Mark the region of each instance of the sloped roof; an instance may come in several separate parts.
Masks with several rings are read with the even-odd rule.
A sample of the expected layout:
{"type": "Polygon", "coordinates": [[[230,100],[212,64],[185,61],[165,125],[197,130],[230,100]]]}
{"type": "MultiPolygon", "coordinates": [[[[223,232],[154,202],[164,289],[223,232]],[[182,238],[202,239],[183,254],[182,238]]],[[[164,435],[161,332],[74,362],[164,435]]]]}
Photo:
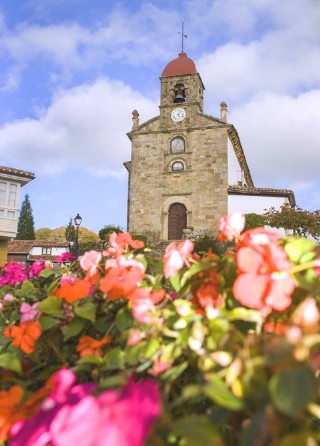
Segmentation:
{"type": "Polygon", "coordinates": [[[53,241],[33,240],[13,240],[15,241],[10,241],[8,245],[8,253],[12,254],[15,253],[23,253],[27,254],[33,247],[48,247],[46,248],[55,247],[68,247],[70,242],[66,241],[57,241],[51,240],[53,241]]]}
{"type": "Polygon", "coordinates": [[[239,163],[240,167],[244,174],[245,181],[248,187],[254,188],[254,184],[251,175],[242,146],[240,139],[240,138],[237,131],[233,125],[229,124],[228,135],[229,138],[232,144],[234,152],[239,163]]]}
{"type": "Polygon", "coordinates": [[[30,172],[13,168],[2,166],[0,166],[0,173],[3,173],[11,175],[19,176],[30,179],[30,180],[35,178],[35,174],[30,172]]]}
{"type": "Polygon", "coordinates": [[[228,194],[233,195],[240,195],[263,196],[285,197],[288,199],[291,206],[295,206],[296,204],[294,192],[292,190],[284,189],[265,188],[257,187],[251,187],[236,185],[228,186],[228,194]]]}

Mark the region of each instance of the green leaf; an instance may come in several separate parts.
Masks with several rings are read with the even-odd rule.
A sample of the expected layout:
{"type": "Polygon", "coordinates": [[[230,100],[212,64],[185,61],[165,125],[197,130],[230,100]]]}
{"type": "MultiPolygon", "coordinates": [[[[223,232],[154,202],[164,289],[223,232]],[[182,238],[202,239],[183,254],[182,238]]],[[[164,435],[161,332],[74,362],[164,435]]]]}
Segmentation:
{"type": "Polygon", "coordinates": [[[125,308],[120,309],[117,314],[116,317],[116,326],[118,330],[122,332],[132,327],[134,321],[132,315],[132,314],[127,307],[123,307],[125,308]]]}
{"type": "Polygon", "coordinates": [[[85,356],[78,360],[77,363],[80,364],[89,364],[102,365],[103,363],[103,361],[101,357],[93,355],[85,355],[85,356]]]}
{"type": "MultiPolygon", "coordinates": [[[[285,250],[290,260],[294,263],[299,263],[301,260],[301,258],[314,249],[316,245],[315,242],[305,238],[298,238],[300,239],[295,239],[285,245],[285,250]]],[[[306,259],[309,257],[305,257],[306,259]]]]}
{"type": "Polygon", "coordinates": [[[44,316],[39,319],[39,321],[42,327],[43,331],[46,331],[50,329],[59,324],[59,320],[49,316],[44,316]]]}
{"type": "Polygon", "coordinates": [[[74,308],[74,311],[76,315],[82,318],[90,321],[95,324],[96,314],[96,308],[95,304],[91,302],[86,302],[84,303],[80,302],[82,303],[77,303],[74,308]]]}
{"type": "Polygon", "coordinates": [[[159,340],[154,338],[147,343],[144,353],[145,358],[150,358],[159,350],[160,346],[159,340]]]}
{"type": "Polygon", "coordinates": [[[272,402],[279,411],[294,417],[298,416],[306,407],[310,403],[315,401],[317,396],[317,382],[313,372],[309,366],[300,366],[298,367],[285,370],[273,376],[269,383],[269,390],[272,402]]]}
{"type": "MultiPolygon", "coordinates": [[[[259,441],[257,444],[257,438],[261,438],[261,434],[267,436],[271,434],[268,430],[269,426],[271,428],[270,424],[270,420],[268,420],[266,416],[264,411],[261,409],[255,412],[250,421],[248,425],[241,434],[240,441],[240,446],[245,446],[259,444],[259,441]]],[[[263,438],[260,444],[264,444],[265,438],[263,438]]]]}
{"type": "Polygon", "coordinates": [[[49,297],[43,300],[40,304],[38,308],[41,312],[48,314],[59,316],[63,315],[62,314],[62,301],[55,296],[49,296],[49,297]]]}
{"type": "Polygon", "coordinates": [[[175,291],[178,292],[181,288],[181,281],[180,283],[181,276],[178,272],[175,276],[170,278],[170,282],[175,291]]]}
{"type": "Polygon", "coordinates": [[[65,339],[71,338],[77,336],[83,329],[85,325],[85,324],[84,320],[77,317],[73,319],[73,320],[70,325],[65,325],[62,327],[62,331],[65,339]]]}
{"type": "Polygon", "coordinates": [[[103,369],[110,370],[123,370],[125,367],[125,353],[119,348],[114,348],[106,353],[106,354],[103,358],[105,364],[103,368],[103,369]]]}
{"type": "Polygon", "coordinates": [[[188,366],[188,362],[186,361],[185,361],[177,366],[171,368],[161,375],[161,379],[166,381],[167,380],[173,381],[177,379],[186,369],[188,366]]]}
{"type": "Polygon", "coordinates": [[[218,446],[222,446],[225,444],[219,433],[217,429],[207,418],[203,417],[199,417],[193,416],[192,418],[190,417],[178,420],[173,423],[173,431],[175,432],[185,440],[184,445],[188,446],[211,445],[218,446]]]}
{"type": "Polygon", "coordinates": [[[181,287],[185,286],[186,282],[190,279],[196,274],[197,274],[202,271],[206,270],[212,266],[210,263],[206,262],[199,262],[197,263],[192,265],[183,275],[181,279],[181,287]]]}
{"type": "Polygon", "coordinates": [[[233,393],[229,390],[227,386],[222,380],[216,378],[211,380],[203,386],[203,393],[217,404],[228,409],[237,411],[244,408],[244,402],[233,395],[233,393]]]}
{"type": "Polygon", "coordinates": [[[137,344],[131,347],[129,347],[127,351],[126,360],[129,365],[134,365],[138,364],[142,359],[143,361],[143,354],[146,348],[147,342],[148,341],[142,340],[137,344]]]}
{"type": "Polygon", "coordinates": [[[19,374],[22,374],[22,370],[21,365],[19,360],[14,354],[8,353],[4,353],[0,355],[0,367],[13,371],[19,374]]]}
{"type": "Polygon", "coordinates": [[[45,269],[42,270],[39,275],[40,277],[47,278],[55,274],[55,270],[45,268],[45,269]]]}
{"type": "Polygon", "coordinates": [[[119,375],[114,375],[101,379],[99,386],[101,388],[111,388],[113,389],[117,387],[121,387],[126,383],[126,379],[125,376],[119,375]]]}
{"type": "Polygon", "coordinates": [[[263,315],[259,312],[251,309],[247,309],[242,307],[238,307],[233,309],[227,314],[227,319],[232,320],[242,320],[250,322],[254,322],[258,324],[262,323],[264,319],[263,315]]]}
{"type": "Polygon", "coordinates": [[[30,280],[25,280],[22,284],[21,289],[24,294],[28,296],[30,294],[35,291],[35,288],[33,284],[30,280]]]}

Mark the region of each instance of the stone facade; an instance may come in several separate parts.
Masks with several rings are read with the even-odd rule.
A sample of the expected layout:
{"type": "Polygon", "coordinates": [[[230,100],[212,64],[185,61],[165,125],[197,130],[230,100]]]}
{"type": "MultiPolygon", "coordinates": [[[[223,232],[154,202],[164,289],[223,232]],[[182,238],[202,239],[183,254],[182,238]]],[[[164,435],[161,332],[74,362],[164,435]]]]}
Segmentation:
{"type": "Polygon", "coordinates": [[[217,227],[218,217],[227,213],[228,187],[228,124],[222,120],[204,114],[202,109],[204,88],[200,75],[195,73],[161,77],[161,92],[160,115],[140,125],[137,112],[133,111],[133,129],[128,135],[132,143],[131,162],[124,163],[129,172],[128,230],[132,233],[137,233],[151,235],[154,240],[169,240],[169,220],[170,206],[178,202],[185,206],[187,216],[184,226],[195,234],[201,234],[217,227]],[[175,91],[178,84],[183,84],[185,98],[184,102],[175,102],[175,91]],[[173,121],[171,114],[175,108],[182,108],[185,112],[185,118],[178,122],[173,121]],[[182,145],[179,149],[177,141],[182,145]]]}

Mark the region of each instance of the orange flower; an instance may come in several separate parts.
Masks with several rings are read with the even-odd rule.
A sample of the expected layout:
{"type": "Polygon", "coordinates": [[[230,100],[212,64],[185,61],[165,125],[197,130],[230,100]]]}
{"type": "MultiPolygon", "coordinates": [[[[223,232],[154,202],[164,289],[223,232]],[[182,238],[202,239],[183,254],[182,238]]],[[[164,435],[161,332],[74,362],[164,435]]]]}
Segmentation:
{"type": "Polygon", "coordinates": [[[76,348],[76,349],[80,354],[81,358],[87,355],[102,356],[102,349],[101,347],[106,344],[111,342],[112,338],[110,336],[104,338],[100,340],[95,339],[90,336],[82,336],[79,340],[79,342],[76,348]]]}
{"type": "Polygon", "coordinates": [[[8,439],[10,430],[12,426],[20,417],[17,409],[20,403],[24,393],[22,388],[15,385],[8,390],[4,390],[0,391],[0,441],[3,442],[8,439]]]}
{"type": "Polygon", "coordinates": [[[55,290],[54,295],[65,300],[70,304],[89,295],[90,295],[92,287],[92,283],[85,279],[77,279],[72,283],[71,281],[66,283],[59,288],[55,290]]]}
{"type": "Polygon", "coordinates": [[[105,293],[107,293],[110,300],[115,300],[121,297],[128,297],[138,286],[143,279],[144,273],[140,267],[132,266],[134,267],[114,267],[108,269],[105,277],[100,280],[100,290],[105,293]]]}
{"type": "Polygon", "coordinates": [[[20,326],[15,326],[7,327],[4,331],[4,336],[9,337],[15,338],[13,339],[12,344],[18,347],[27,354],[32,353],[35,349],[37,339],[41,336],[42,332],[42,327],[40,323],[36,321],[27,321],[20,324],[20,326]]]}

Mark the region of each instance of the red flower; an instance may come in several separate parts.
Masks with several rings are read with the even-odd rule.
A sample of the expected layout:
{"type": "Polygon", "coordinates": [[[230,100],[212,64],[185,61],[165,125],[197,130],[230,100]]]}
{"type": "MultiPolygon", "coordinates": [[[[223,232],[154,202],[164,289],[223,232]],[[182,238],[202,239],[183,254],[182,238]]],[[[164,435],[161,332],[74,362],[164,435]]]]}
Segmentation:
{"type": "Polygon", "coordinates": [[[291,266],[284,250],[275,243],[279,239],[278,235],[262,228],[255,228],[254,230],[245,232],[238,245],[237,262],[239,271],[239,275],[234,283],[233,290],[235,297],[244,305],[248,307],[260,310],[264,315],[268,315],[272,310],[282,311],[289,307],[291,303],[291,295],[295,287],[295,282],[288,272],[291,266]]]}
{"type": "Polygon", "coordinates": [[[105,277],[100,280],[100,290],[105,293],[107,293],[110,300],[115,300],[121,297],[128,298],[129,294],[133,292],[137,287],[143,279],[144,274],[143,270],[139,267],[134,266],[132,267],[121,267],[117,267],[109,268],[106,273],[105,277]]]}
{"type": "Polygon", "coordinates": [[[172,242],[167,246],[165,250],[164,261],[164,276],[167,278],[174,277],[179,270],[184,266],[184,264],[188,265],[188,259],[191,255],[194,247],[194,243],[189,240],[185,240],[179,243],[172,242]]]}
{"type": "Polygon", "coordinates": [[[1,390],[0,393],[0,441],[3,442],[8,439],[11,427],[20,417],[18,410],[19,405],[23,396],[24,392],[22,388],[16,385],[7,390],[1,390]]]}
{"type": "Polygon", "coordinates": [[[217,281],[210,279],[211,280],[204,281],[194,293],[197,301],[202,308],[215,307],[221,305],[223,302],[222,298],[217,288],[217,281]]]}
{"type": "Polygon", "coordinates": [[[83,279],[77,279],[73,281],[63,282],[64,284],[59,288],[55,290],[54,295],[65,300],[70,304],[82,298],[86,297],[91,294],[92,288],[92,284],[89,280],[83,279]]]}
{"type": "Polygon", "coordinates": [[[37,339],[41,336],[42,332],[42,327],[40,323],[35,321],[28,321],[20,324],[20,326],[15,326],[7,327],[4,331],[4,336],[9,337],[15,338],[13,339],[12,344],[18,347],[27,354],[32,353],[35,349],[37,339]]]}
{"type": "Polygon", "coordinates": [[[82,336],[79,340],[79,342],[76,348],[76,349],[79,353],[81,358],[87,355],[102,356],[103,351],[101,347],[106,344],[111,342],[112,338],[110,336],[100,339],[102,340],[97,340],[92,337],[87,335],[88,336],[82,336]]]}

